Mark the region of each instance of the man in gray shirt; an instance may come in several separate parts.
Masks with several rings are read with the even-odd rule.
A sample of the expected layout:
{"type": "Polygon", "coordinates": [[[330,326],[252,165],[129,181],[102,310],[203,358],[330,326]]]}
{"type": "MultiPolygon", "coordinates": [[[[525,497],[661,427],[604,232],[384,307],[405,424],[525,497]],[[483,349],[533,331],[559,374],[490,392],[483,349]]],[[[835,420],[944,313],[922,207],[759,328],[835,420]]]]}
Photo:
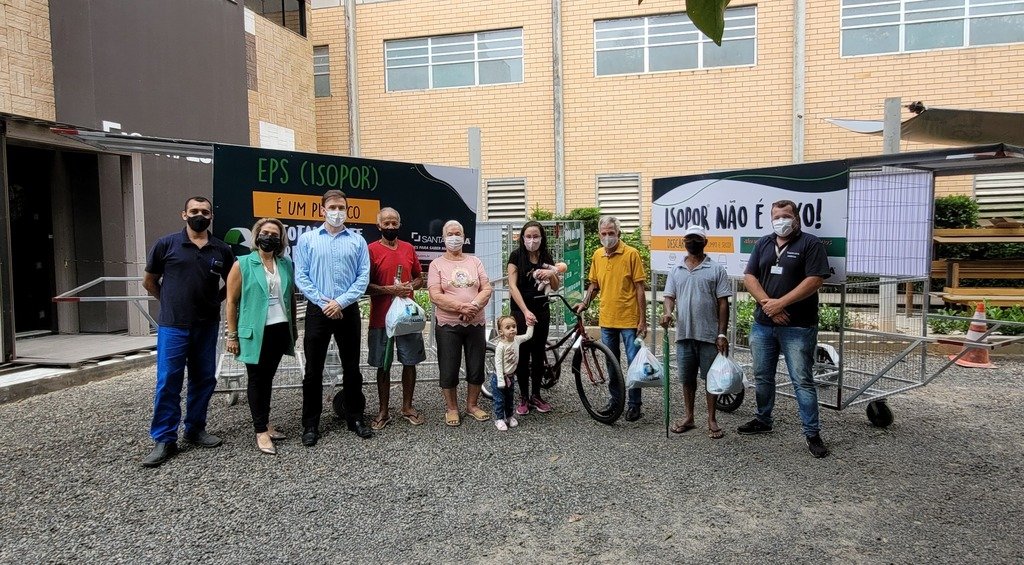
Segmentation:
{"type": "MultiPolygon", "coordinates": [[[[676,351],[677,367],[684,390],[685,417],[673,423],[672,432],[682,433],[695,428],[694,417],[695,394],[698,369],[702,378],[706,380],[708,372],[717,354],[728,355],[729,346],[725,333],[728,326],[729,311],[728,298],[733,293],[724,266],[712,260],[703,253],[708,240],[706,230],[698,225],[692,225],[684,232],[684,242],[687,252],[684,262],[669,273],[664,292],[664,307],[661,325],[667,329],[671,325],[674,311],[676,320],[676,351]]],[[[724,433],[716,421],[716,395],[706,394],[709,438],[716,439],[723,437],[724,433]]]]}

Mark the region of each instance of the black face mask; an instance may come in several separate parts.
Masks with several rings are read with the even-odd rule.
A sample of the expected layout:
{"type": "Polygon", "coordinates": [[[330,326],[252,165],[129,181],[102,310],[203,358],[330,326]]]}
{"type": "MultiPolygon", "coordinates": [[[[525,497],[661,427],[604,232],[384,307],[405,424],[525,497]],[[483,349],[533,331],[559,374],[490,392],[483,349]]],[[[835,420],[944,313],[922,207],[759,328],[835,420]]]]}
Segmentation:
{"type": "Polygon", "coordinates": [[[194,216],[188,216],[187,221],[188,226],[194,231],[200,233],[205,232],[209,227],[211,223],[211,219],[201,215],[196,215],[194,216]]]}
{"type": "Polygon", "coordinates": [[[687,252],[691,255],[697,256],[702,255],[706,245],[706,243],[702,241],[684,241],[684,245],[687,252]]]}
{"type": "Polygon", "coordinates": [[[256,244],[259,249],[265,252],[273,252],[278,250],[281,241],[279,236],[272,234],[265,234],[267,235],[260,234],[256,240],[256,244]]]}
{"type": "Polygon", "coordinates": [[[397,228],[381,228],[380,232],[383,238],[389,241],[394,241],[398,237],[399,231],[397,228]]]}

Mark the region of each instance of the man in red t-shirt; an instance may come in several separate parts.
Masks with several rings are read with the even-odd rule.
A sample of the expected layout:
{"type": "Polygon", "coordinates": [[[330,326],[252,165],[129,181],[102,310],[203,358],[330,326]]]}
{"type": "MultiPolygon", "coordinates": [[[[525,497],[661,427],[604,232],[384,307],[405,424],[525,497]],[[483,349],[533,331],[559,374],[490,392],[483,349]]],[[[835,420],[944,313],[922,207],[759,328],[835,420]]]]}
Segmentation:
{"type": "MultiPolygon", "coordinates": [[[[367,291],[371,298],[371,303],[368,334],[368,364],[377,368],[377,385],[379,397],[379,413],[370,426],[375,430],[382,430],[390,421],[389,405],[390,389],[390,373],[383,368],[388,346],[388,339],[385,329],[385,317],[394,297],[412,297],[415,290],[423,287],[422,268],[413,247],[410,243],[397,239],[401,222],[399,213],[392,208],[386,207],[380,210],[377,217],[378,228],[382,236],[380,240],[369,244],[370,266],[370,280],[367,291]],[[401,280],[396,276],[401,266],[401,280]]],[[[395,336],[394,341],[397,351],[397,359],[403,365],[402,378],[403,400],[400,415],[414,425],[424,424],[424,417],[413,407],[412,402],[416,376],[416,365],[426,359],[423,337],[420,333],[395,336]]]]}

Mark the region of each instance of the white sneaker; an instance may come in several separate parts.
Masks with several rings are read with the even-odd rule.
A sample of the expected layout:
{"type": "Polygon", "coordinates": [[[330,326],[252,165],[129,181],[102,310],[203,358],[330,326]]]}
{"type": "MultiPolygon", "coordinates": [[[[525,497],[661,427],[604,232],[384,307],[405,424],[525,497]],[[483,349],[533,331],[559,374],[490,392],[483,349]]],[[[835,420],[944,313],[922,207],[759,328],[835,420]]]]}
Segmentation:
{"type": "Polygon", "coordinates": [[[519,424],[518,420],[514,417],[510,417],[508,420],[508,427],[511,428],[517,427],[519,424]]]}
{"type": "Polygon", "coordinates": [[[500,431],[506,431],[508,430],[508,426],[504,420],[498,419],[499,420],[495,420],[495,424],[496,428],[500,431]]]}

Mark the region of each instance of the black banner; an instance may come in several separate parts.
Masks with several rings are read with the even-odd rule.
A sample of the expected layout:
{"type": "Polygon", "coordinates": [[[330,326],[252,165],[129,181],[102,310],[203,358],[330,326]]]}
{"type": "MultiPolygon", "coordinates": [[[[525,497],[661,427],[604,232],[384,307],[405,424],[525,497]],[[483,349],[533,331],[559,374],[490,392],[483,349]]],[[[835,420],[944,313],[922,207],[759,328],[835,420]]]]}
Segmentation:
{"type": "Polygon", "coordinates": [[[251,227],[260,217],[276,217],[286,225],[289,241],[293,245],[301,233],[320,226],[324,220],[321,204],[321,194],[333,188],[346,193],[349,208],[346,225],[371,242],[380,238],[376,224],[378,211],[386,206],[396,209],[401,216],[400,238],[413,244],[424,265],[445,251],[441,229],[446,221],[454,219],[464,225],[467,253],[474,252],[478,183],[478,172],[473,169],[395,162],[217,144],[214,149],[214,234],[231,244],[238,256],[251,252],[251,227]]]}

